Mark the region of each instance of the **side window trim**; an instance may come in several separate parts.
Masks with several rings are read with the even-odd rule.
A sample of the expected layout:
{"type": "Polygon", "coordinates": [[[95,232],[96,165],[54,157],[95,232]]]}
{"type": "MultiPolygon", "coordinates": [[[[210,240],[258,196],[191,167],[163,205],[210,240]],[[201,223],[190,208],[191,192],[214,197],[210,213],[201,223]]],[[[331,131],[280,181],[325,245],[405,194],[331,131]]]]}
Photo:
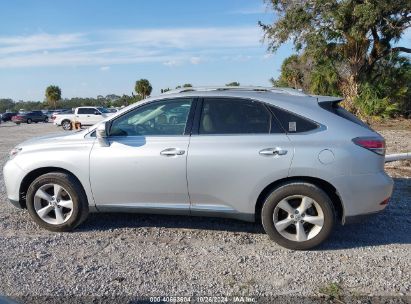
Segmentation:
{"type": "MultiPolygon", "coordinates": [[[[179,135],[155,135],[157,137],[166,137],[185,136],[190,135],[189,130],[191,131],[194,118],[194,109],[197,107],[198,97],[177,97],[158,99],[139,105],[121,114],[121,115],[109,120],[109,124],[108,135],[109,138],[119,138],[124,137],[128,138],[137,137],[141,137],[145,135],[138,135],[118,136],[114,136],[110,135],[112,125],[115,120],[119,119],[124,116],[131,112],[142,108],[148,106],[150,106],[158,102],[163,102],[168,100],[183,99],[191,100],[191,105],[189,114],[187,120],[185,129],[183,134],[179,135]]],[[[149,137],[154,135],[147,135],[149,137]]]]}

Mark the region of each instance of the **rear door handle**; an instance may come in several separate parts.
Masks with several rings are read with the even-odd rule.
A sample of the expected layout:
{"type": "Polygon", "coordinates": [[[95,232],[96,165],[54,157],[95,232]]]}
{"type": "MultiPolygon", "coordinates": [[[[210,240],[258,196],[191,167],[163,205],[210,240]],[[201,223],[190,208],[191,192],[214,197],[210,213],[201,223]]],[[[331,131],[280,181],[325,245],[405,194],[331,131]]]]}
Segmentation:
{"type": "Polygon", "coordinates": [[[160,155],[167,156],[171,156],[184,155],[185,151],[183,150],[182,150],[175,148],[169,148],[167,149],[166,149],[160,152],[160,155]]]}
{"type": "Polygon", "coordinates": [[[274,148],[267,148],[260,151],[259,152],[260,155],[268,156],[281,155],[286,155],[288,151],[280,148],[278,147],[274,148]]]}

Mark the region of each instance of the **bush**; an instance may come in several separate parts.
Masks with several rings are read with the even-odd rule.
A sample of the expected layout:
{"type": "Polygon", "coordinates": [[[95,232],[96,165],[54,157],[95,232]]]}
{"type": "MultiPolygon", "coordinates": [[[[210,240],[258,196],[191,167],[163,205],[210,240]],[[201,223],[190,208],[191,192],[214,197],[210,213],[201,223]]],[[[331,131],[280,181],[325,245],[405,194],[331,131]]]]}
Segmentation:
{"type": "Polygon", "coordinates": [[[379,90],[375,87],[368,83],[364,83],[360,88],[360,94],[355,98],[354,103],[357,107],[361,117],[370,117],[372,118],[379,117],[387,118],[395,116],[399,110],[398,105],[387,97],[380,97],[379,90]]]}

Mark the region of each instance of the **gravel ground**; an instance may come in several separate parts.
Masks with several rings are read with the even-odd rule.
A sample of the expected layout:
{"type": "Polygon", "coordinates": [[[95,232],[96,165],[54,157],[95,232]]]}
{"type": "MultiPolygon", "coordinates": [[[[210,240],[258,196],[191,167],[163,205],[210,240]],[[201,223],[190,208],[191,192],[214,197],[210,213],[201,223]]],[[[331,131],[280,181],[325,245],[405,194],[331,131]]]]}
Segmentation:
{"type": "MultiPolygon", "coordinates": [[[[283,302],[287,297],[330,295],[333,290],[349,299],[356,299],[359,295],[385,297],[390,300],[411,301],[411,171],[407,165],[398,164],[389,168],[389,173],[395,177],[395,191],[389,206],[385,212],[364,223],[338,227],[327,243],[314,251],[299,252],[287,250],[270,241],[259,225],[226,219],[127,214],[91,214],[86,222],[73,233],[54,233],[41,229],[34,224],[25,210],[18,210],[7,203],[2,173],[0,178],[0,293],[30,304],[38,296],[48,296],[71,302],[75,299],[100,299],[124,296],[223,296],[244,295],[256,297],[278,295],[283,302]]],[[[1,124],[0,129],[0,164],[4,165],[9,150],[18,143],[33,136],[60,131],[50,124],[21,125],[1,124]]],[[[389,151],[411,151],[411,131],[386,130],[381,132],[387,139],[389,151]]]]}

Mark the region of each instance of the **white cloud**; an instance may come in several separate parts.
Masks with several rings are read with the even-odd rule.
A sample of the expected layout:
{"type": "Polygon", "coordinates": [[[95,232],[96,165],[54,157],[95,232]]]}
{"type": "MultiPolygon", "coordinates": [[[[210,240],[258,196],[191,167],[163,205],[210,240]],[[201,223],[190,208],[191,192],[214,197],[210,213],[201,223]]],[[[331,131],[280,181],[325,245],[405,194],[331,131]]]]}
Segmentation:
{"type": "Polygon", "coordinates": [[[110,66],[103,66],[101,67],[100,68],[101,71],[106,71],[110,70],[110,66]]]}
{"type": "Polygon", "coordinates": [[[263,60],[268,60],[273,57],[273,54],[272,53],[269,53],[265,54],[262,56],[263,60]]]}
{"type": "Polygon", "coordinates": [[[172,59],[174,60],[169,60],[165,62],[162,63],[165,65],[171,67],[173,67],[181,65],[183,63],[179,60],[172,59]]]}
{"type": "Polygon", "coordinates": [[[194,56],[195,57],[191,57],[190,59],[190,63],[195,65],[199,64],[203,61],[202,58],[194,56]]]}
{"type": "Polygon", "coordinates": [[[262,14],[266,12],[267,10],[267,9],[266,5],[259,5],[261,6],[243,8],[231,11],[230,13],[232,14],[249,15],[258,14],[262,14]]]}
{"type": "Polygon", "coordinates": [[[108,70],[104,68],[116,64],[124,64],[146,62],[158,62],[170,66],[177,66],[183,64],[198,64],[204,60],[203,55],[219,57],[223,54],[233,56],[240,50],[249,49],[261,49],[261,32],[258,28],[254,27],[230,27],[196,28],[132,29],[98,31],[87,33],[69,33],[52,35],[45,33],[26,36],[0,36],[0,68],[59,66],[73,66],[92,65],[101,66],[101,70],[108,70]]]}
{"type": "Polygon", "coordinates": [[[0,36],[0,55],[4,55],[37,51],[47,51],[57,49],[63,49],[69,47],[73,47],[81,45],[84,41],[83,38],[84,34],[74,33],[72,34],[62,34],[58,35],[42,34],[38,34],[27,36],[11,36],[5,37],[0,36]]]}

